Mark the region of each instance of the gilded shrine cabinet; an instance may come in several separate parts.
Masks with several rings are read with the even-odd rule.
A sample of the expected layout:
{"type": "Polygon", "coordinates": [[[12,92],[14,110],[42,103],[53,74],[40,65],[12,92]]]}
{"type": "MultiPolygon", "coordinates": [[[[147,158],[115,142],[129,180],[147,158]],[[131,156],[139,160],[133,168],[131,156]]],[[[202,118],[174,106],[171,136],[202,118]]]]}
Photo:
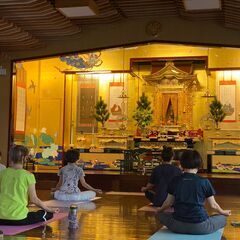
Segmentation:
{"type": "Polygon", "coordinates": [[[172,146],[176,153],[175,159],[179,160],[181,151],[188,148],[193,148],[195,143],[199,141],[204,133],[200,130],[193,130],[193,101],[195,92],[199,91],[201,87],[196,74],[193,74],[193,65],[189,62],[184,66],[183,70],[175,66],[173,61],[165,61],[163,66],[158,70],[154,72],[152,71],[150,75],[143,75],[142,78],[144,87],[151,98],[153,109],[153,121],[150,127],[140,136],[136,136],[132,129],[107,129],[100,133],[92,135],[92,140],[88,140],[83,137],[79,137],[79,146],[87,145],[84,148],[80,146],[81,157],[85,168],[108,170],[139,171],[151,171],[153,168],[161,163],[161,152],[164,145],[172,146]],[[90,143],[86,145],[87,140],[90,143]]]}

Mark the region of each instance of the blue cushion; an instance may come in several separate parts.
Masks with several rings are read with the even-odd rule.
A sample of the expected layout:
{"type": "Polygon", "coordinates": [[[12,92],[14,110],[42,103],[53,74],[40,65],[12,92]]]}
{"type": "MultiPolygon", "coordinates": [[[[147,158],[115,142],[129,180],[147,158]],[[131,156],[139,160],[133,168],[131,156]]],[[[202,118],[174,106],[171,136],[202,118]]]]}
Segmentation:
{"type": "Polygon", "coordinates": [[[221,239],[223,232],[224,229],[221,229],[213,233],[205,235],[196,235],[180,234],[174,233],[166,229],[160,229],[160,230],[150,237],[149,240],[221,240],[221,239]]]}

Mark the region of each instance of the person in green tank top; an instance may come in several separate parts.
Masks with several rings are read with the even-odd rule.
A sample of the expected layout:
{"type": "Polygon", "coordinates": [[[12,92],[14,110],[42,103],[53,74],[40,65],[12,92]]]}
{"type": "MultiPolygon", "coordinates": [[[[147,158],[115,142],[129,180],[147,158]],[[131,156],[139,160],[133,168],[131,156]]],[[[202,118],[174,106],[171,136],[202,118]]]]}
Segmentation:
{"type": "Polygon", "coordinates": [[[36,182],[35,178],[33,174],[23,169],[23,164],[26,160],[28,156],[28,150],[26,147],[19,145],[15,145],[9,150],[10,167],[0,171],[0,225],[26,225],[49,220],[53,217],[53,213],[60,210],[47,207],[37,196],[35,186],[36,182]],[[38,211],[34,212],[29,212],[28,205],[28,199],[37,206],[42,209],[38,211]]]}

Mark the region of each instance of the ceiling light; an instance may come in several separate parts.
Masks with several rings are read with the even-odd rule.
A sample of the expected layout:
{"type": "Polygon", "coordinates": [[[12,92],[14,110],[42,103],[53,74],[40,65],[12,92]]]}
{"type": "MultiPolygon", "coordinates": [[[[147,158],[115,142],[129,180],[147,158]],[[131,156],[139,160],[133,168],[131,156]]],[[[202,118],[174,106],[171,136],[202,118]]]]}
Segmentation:
{"type": "Polygon", "coordinates": [[[92,0],[55,0],[55,6],[61,13],[67,17],[71,18],[84,17],[90,16],[94,16],[98,14],[98,11],[96,3],[92,0]]]}
{"type": "Polygon", "coordinates": [[[183,0],[184,5],[185,9],[185,10],[189,11],[196,10],[217,10],[221,9],[221,1],[219,0],[183,0]]]}

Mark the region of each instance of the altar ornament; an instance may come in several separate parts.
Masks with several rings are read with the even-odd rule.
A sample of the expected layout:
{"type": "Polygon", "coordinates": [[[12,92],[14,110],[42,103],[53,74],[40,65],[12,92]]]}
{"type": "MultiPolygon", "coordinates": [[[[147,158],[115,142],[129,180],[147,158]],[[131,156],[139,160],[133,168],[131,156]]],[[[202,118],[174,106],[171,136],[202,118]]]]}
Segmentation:
{"type": "Polygon", "coordinates": [[[78,137],[77,138],[77,142],[80,143],[84,142],[86,139],[84,136],[80,136],[78,137]]]}
{"type": "Polygon", "coordinates": [[[192,73],[193,71],[193,67],[190,68],[190,72],[186,72],[176,67],[172,61],[167,61],[164,67],[160,69],[160,70],[149,75],[143,75],[143,78],[147,84],[151,87],[154,110],[153,117],[153,122],[155,126],[173,126],[180,127],[184,124],[186,124],[188,128],[192,128],[193,122],[193,107],[194,103],[193,101],[195,92],[201,90],[202,88],[198,80],[197,75],[192,73]]]}
{"type": "Polygon", "coordinates": [[[184,131],[183,135],[191,138],[197,138],[202,139],[203,137],[203,133],[202,129],[197,129],[199,130],[188,130],[184,131]]]}
{"type": "Polygon", "coordinates": [[[218,98],[214,98],[214,100],[212,102],[209,107],[210,107],[210,112],[214,121],[215,121],[216,127],[218,130],[219,128],[219,122],[222,122],[226,116],[226,112],[225,114],[223,106],[221,102],[216,99],[218,98]]]}
{"type": "Polygon", "coordinates": [[[89,152],[98,153],[103,153],[104,151],[104,149],[103,148],[99,148],[93,145],[91,145],[89,149],[89,152]]]}
{"type": "Polygon", "coordinates": [[[161,30],[161,24],[157,21],[152,21],[148,22],[145,29],[148,36],[149,35],[153,37],[158,37],[159,34],[161,30]]]}
{"type": "Polygon", "coordinates": [[[200,122],[200,127],[205,130],[212,130],[210,129],[214,128],[214,124],[215,122],[210,112],[205,115],[201,117],[200,122]]]}
{"type": "Polygon", "coordinates": [[[139,100],[137,102],[137,108],[134,113],[133,118],[136,122],[137,127],[141,129],[142,132],[147,126],[149,126],[151,123],[153,118],[152,117],[153,111],[151,107],[151,102],[149,101],[147,96],[143,93],[139,100]]]}
{"type": "Polygon", "coordinates": [[[77,54],[65,56],[60,56],[60,60],[63,62],[66,62],[68,66],[69,65],[75,67],[82,70],[91,69],[94,67],[100,67],[103,62],[100,57],[101,56],[101,52],[97,53],[89,53],[85,55],[79,55],[77,54]]]}
{"type": "Polygon", "coordinates": [[[125,90],[123,89],[119,97],[119,98],[124,99],[129,98],[125,90]]]}
{"type": "Polygon", "coordinates": [[[234,112],[234,107],[229,103],[230,104],[225,104],[223,105],[223,109],[226,114],[226,116],[231,116],[234,112]]]}
{"type": "Polygon", "coordinates": [[[151,85],[156,85],[156,84],[162,87],[166,87],[171,89],[172,87],[176,88],[177,87],[181,89],[182,88],[187,89],[185,90],[196,91],[201,90],[202,87],[201,87],[196,74],[190,74],[181,70],[175,66],[173,62],[169,61],[165,63],[165,67],[163,68],[159,71],[150,75],[145,75],[143,76],[144,80],[150,84],[151,85]]]}
{"type": "MultiPolygon", "coordinates": [[[[122,122],[119,127],[119,130],[125,131],[127,128],[127,126],[122,122]]],[[[123,119],[122,121],[124,121],[123,119]]]]}
{"type": "Polygon", "coordinates": [[[216,96],[211,94],[208,88],[207,89],[205,92],[202,96],[202,98],[215,98],[216,96]]]}
{"type": "Polygon", "coordinates": [[[102,124],[102,128],[106,127],[105,126],[105,122],[109,119],[110,114],[107,108],[107,105],[103,100],[101,96],[100,98],[97,102],[95,108],[96,111],[95,111],[94,115],[93,115],[97,122],[100,122],[102,124]]]}
{"type": "Polygon", "coordinates": [[[147,135],[147,138],[154,139],[156,138],[157,139],[159,135],[159,131],[155,130],[150,130],[147,135]]]}

